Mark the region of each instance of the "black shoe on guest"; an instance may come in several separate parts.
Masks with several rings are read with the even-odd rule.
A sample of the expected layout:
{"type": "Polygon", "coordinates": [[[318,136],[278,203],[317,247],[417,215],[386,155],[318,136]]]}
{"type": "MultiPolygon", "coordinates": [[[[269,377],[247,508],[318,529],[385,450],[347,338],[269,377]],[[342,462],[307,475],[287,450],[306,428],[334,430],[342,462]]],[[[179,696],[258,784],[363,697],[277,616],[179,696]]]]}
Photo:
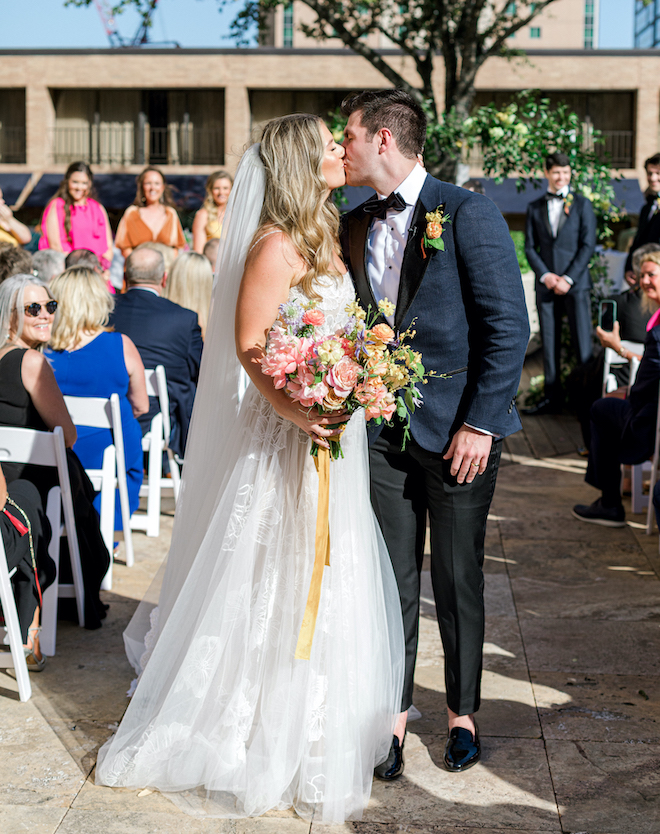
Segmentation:
{"type": "Polygon", "coordinates": [[[529,416],[538,416],[555,414],[559,414],[561,411],[561,407],[555,402],[547,398],[545,398],[534,406],[522,409],[522,414],[529,416]]]}
{"type": "Polygon", "coordinates": [[[387,759],[376,767],[374,771],[375,776],[381,780],[390,781],[400,777],[404,771],[403,747],[405,742],[405,734],[403,742],[400,743],[398,737],[394,734],[392,744],[387,759]]]}
{"type": "Polygon", "coordinates": [[[625,511],[621,505],[614,507],[604,507],[600,498],[590,505],[575,505],[572,511],[572,515],[576,518],[582,521],[603,526],[620,528],[625,526],[625,511]]]}
{"type": "Polygon", "coordinates": [[[475,721],[475,733],[473,734],[467,729],[460,727],[456,727],[450,730],[445,749],[444,762],[447,769],[451,772],[462,772],[470,768],[480,760],[481,751],[477,725],[475,721]]]}

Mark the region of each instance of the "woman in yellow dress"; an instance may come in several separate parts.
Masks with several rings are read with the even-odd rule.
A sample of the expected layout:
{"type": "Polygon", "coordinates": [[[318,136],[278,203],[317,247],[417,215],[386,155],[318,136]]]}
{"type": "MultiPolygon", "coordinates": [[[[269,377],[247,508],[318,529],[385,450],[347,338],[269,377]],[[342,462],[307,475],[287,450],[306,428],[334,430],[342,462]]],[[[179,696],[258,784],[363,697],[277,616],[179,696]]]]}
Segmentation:
{"type": "Polygon", "coordinates": [[[212,238],[220,238],[224,216],[233,182],[232,177],[225,171],[219,170],[212,173],[208,178],[206,184],[206,195],[203,205],[197,212],[194,219],[192,229],[194,251],[202,254],[206,243],[212,238]]]}

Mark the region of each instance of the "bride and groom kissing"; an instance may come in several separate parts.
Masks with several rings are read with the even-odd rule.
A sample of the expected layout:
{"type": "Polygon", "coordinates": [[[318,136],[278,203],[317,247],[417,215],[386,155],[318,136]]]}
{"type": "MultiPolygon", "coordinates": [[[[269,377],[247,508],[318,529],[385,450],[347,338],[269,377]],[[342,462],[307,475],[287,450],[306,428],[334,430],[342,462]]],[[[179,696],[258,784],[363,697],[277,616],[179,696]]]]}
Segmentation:
{"type": "Polygon", "coordinates": [[[520,428],[514,400],[528,338],[528,323],[517,259],[506,224],[497,208],[486,198],[430,177],[420,164],[427,120],[415,98],[397,89],[350,95],[341,106],[348,120],[341,147],[317,117],[298,115],[273,120],[241,162],[227,215],[177,517],[160,598],[146,643],[131,632],[139,684],[119,729],[100,751],[96,782],[113,786],[158,788],[188,812],[218,816],[255,816],[273,808],[294,807],[301,816],[332,823],[360,817],[370,795],[372,773],[386,780],[401,776],[407,713],[412,703],[419,611],[420,576],[428,516],[431,540],[431,573],[444,652],[448,721],[445,766],[458,773],[478,762],[481,750],[474,715],[479,708],[484,620],[482,569],[486,520],[495,484],[502,438],[520,428]],[[310,660],[293,658],[310,579],[316,518],[314,466],[309,455],[310,439],[322,446],[341,431],[346,415],[329,416],[301,408],[260,371],[265,335],[286,300],[317,299],[330,335],[344,325],[346,307],[356,296],[365,310],[386,298],[397,302],[386,322],[398,332],[414,324],[414,346],[433,373],[424,389],[424,405],[411,416],[411,437],[404,450],[402,423],[367,428],[357,412],[342,433],[343,458],[330,464],[330,567],[325,570],[310,660]],[[327,195],[342,184],[371,186],[378,194],[340,219],[327,195]],[[238,406],[236,353],[252,383],[238,406]]]}

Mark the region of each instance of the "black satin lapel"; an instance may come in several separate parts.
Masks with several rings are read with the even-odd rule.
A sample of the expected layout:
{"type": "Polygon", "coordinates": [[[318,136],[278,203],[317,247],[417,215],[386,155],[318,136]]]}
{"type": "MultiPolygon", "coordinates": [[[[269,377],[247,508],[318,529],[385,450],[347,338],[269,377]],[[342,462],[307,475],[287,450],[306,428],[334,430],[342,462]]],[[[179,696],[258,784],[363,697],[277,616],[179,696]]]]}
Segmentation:
{"type": "Polygon", "coordinates": [[[376,311],[377,305],[371,289],[366,270],[366,249],[368,233],[371,220],[370,215],[366,215],[362,218],[355,218],[349,227],[349,248],[350,266],[357,293],[358,299],[365,309],[370,305],[376,311]]]}
{"type": "Polygon", "coordinates": [[[567,214],[565,208],[565,204],[562,208],[559,219],[557,231],[557,238],[567,221],[571,213],[576,210],[576,206],[575,201],[569,210],[569,214],[567,214]]]}
{"type": "Polygon", "coordinates": [[[548,204],[546,200],[544,200],[541,205],[540,209],[542,216],[546,229],[551,239],[555,238],[554,237],[551,226],[548,213],[548,204]]]}
{"type": "Polygon", "coordinates": [[[428,210],[419,199],[418,201],[412,219],[402,263],[398,295],[395,314],[395,329],[399,329],[414,299],[432,257],[437,255],[442,256],[442,252],[432,249],[423,256],[422,243],[426,226],[425,216],[428,210]]]}

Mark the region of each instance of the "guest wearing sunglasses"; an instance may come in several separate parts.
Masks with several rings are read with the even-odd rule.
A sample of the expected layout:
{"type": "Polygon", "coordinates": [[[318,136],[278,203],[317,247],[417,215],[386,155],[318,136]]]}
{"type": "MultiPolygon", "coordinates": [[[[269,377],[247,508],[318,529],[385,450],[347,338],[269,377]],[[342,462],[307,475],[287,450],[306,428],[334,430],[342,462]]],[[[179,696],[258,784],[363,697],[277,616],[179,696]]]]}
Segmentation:
{"type": "MultiPolygon", "coordinates": [[[[85,590],[85,624],[87,628],[99,628],[106,611],[99,598],[100,584],[109,566],[110,558],[100,533],[98,516],[93,507],[94,490],[79,460],[72,450],[77,434],[52,370],[42,351],[50,339],[57,303],[47,286],[37,278],[26,274],[18,274],[10,277],[0,285],[0,425],[50,431],[61,425],[65,441],[85,590]]],[[[54,469],[8,462],[2,465],[8,485],[20,478],[31,481],[38,488],[44,507],[50,489],[58,483],[54,469]]],[[[67,581],[66,575],[70,568],[65,559],[59,567],[65,576],[59,581],[67,581]]],[[[64,609],[73,600],[62,600],[59,609],[64,609]]]]}

